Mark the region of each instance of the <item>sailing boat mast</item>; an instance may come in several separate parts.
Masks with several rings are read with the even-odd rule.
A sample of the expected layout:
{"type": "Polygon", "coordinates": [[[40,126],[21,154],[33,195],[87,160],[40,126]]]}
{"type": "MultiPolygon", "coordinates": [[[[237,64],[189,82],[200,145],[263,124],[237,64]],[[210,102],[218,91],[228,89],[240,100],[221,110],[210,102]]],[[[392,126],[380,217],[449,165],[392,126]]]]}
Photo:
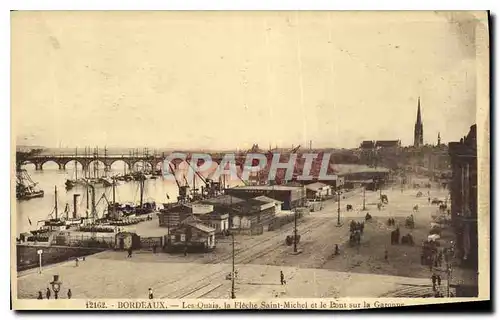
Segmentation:
{"type": "Polygon", "coordinates": [[[95,193],[95,189],[94,186],[90,185],[92,193],[92,224],[94,224],[95,223],[96,213],[95,193]]]}
{"type": "Polygon", "coordinates": [[[78,179],[78,168],[77,164],[78,148],[75,148],[75,183],[78,179]]]}
{"type": "Polygon", "coordinates": [[[86,217],[88,220],[89,216],[89,192],[90,194],[89,185],[87,181],[86,186],[86,217]]]}
{"type": "Polygon", "coordinates": [[[113,176],[112,181],[112,216],[113,218],[116,217],[116,195],[115,197],[116,189],[116,180],[113,176]]]}
{"type": "Polygon", "coordinates": [[[57,186],[55,186],[55,208],[54,206],[55,212],[55,218],[57,221],[58,217],[58,208],[57,193],[57,186]]]}
{"type": "Polygon", "coordinates": [[[140,206],[142,209],[143,203],[144,187],[144,182],[145,178],[143,175],[139,181],[140,185],[140,206]]]}
{"type": "Polygon", "coordinates": [[[194,199],[197,195],[195,194],[197,194],[196,185],[196,175],[194,173],[194,169],[192,169],[193,171],[193,197],[194,199]]]}

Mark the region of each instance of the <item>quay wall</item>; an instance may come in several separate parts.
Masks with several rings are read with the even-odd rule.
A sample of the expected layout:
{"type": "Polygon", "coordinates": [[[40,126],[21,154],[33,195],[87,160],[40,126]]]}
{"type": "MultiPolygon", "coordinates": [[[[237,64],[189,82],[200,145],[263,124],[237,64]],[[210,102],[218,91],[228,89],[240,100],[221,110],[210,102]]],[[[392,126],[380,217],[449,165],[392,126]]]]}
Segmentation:
{"type": "Polygon", "coordinates": [[[91,255],[100,252],[105,251],[104,249],[96,248],[71,247],[57,246],[29,245],[17,244],[17,271],[21,271],[38,267],[39,265],[39,258],[37,252],[39,249],[43,249],[42,260],[42,267],[48,265],[75,259],[76,258],[91,255]]]}

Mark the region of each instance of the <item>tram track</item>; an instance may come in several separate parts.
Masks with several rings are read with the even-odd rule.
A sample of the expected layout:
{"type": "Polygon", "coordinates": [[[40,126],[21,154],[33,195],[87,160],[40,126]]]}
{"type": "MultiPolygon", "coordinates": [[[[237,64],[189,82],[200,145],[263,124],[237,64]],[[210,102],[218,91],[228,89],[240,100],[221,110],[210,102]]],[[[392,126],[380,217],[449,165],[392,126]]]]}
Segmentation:
{"type": "MultiPolygon", "coordinates": [[[[272,252],[285,245],[284,240],[284,236],[294,228],[292,227],[288,227],[280,232],[271,236],[261,240],[256,243],[252,243],[248,246],[235,252],[235,264],[249,264],[253,261],[272,252]],[[267,242],[271,242],[271,244],[263,248],[259,248],[259,246],[267,242]],[[257,250],[256,252],[252,252],[247,255],[243,255],[253,249],[257,250]]],[[[191,281],[181,289],[168,294],[165,298],[180,299],[194,294],[205,288],[213,282],[221,279],[228,271],[225,263],[232,258],[232,254],[228,254],[218,259],[206,263],[211,264],[220,264],[222,269],[211,273],[204,277],[191,281]]],[[[324,223],[324,218],[315,219],[305,223],[301,223],[301,228],[306,230],[298,233],[298,235],[304,235],[310,232],[324,223]]],[[[201,297],[209,293],[208,292],[201,295],[201,297]]],[[[172,283],[178,282],[181,280],[177,280],[172,283]]],[[[192,270],[195,268],[189,268],[192,270]]],[[[198,295],[196,298],[200,298],[198,295]]]]}

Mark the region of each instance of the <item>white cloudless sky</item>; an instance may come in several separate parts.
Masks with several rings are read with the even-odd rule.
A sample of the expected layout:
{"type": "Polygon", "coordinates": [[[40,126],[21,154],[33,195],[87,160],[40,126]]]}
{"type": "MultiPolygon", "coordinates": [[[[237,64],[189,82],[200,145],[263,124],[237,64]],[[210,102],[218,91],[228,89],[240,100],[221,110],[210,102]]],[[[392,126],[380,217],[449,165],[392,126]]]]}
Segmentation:
{"type": "Polygon", "coordinates": [[[443,142],[459,140],[475,121],[476,94],[475,29],[478,23],[488,23],[468,13],[432,12],[287,12],[17,12],[12,14],[12,106],[15,116],[14,124],[18,143],[52,147],[63,146],[72,147],[90,145],[126,147],[223,148],[250,148],[254,142],[265,148],[270,144],[284,147],[312,142],[313,146],[356,147],[363,139],[401,139],[404,145],[412,144],[418,96],[421,100],[425,143],[435,143],[439,131],[443,142]]]}

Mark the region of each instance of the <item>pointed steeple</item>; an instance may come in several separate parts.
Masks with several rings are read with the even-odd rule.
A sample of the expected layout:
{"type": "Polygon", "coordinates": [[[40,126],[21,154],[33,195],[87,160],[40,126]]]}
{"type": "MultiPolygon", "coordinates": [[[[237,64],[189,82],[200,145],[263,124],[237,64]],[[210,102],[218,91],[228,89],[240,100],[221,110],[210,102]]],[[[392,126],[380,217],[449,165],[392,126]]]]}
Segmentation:
{"type": "Polygon", "coordinates": [[[420,101],[420,97],[418,97],[418,105],[417,116],[417,120],[416,122],[419,126],[422,123],[421,118],[421,112],[420,101]]]}
{"type": "Polygon", "coordinates": [[[423,146],[423,126],[421,114],[420,97],[418,97],[417,118],[414,129],[414,147],[418,147],[423,146]]]}
{"type": "Polygon", "coordinates": [[[438,132],[438,139],[437,143],[438,147],[441,145],[441,141],[440,132],[438,132]]]}

